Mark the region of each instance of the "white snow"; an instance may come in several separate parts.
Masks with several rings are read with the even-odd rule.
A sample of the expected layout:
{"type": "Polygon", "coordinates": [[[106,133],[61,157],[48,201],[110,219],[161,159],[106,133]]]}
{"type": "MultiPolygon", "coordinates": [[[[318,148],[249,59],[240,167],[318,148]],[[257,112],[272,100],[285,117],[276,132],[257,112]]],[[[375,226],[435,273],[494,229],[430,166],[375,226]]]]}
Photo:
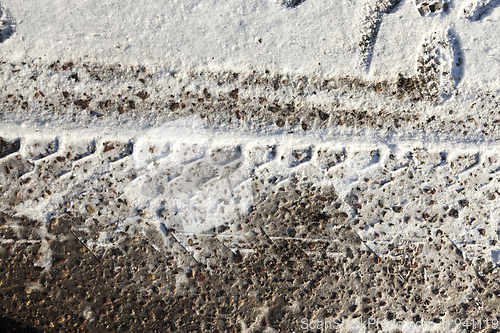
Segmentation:
{"type": "Polygon", "coordinates": [[[191,70],[248,70],[252,68],[265,68],[296,72],[312,72],[345,73],[346,69],[354,68],[357,41],[348,23],[351,15],[357,12],[354,2],[305,1],[298,9],[288,9],[274,1],[264,0],[243,1],[239,0],[230,2],[213,0],[159,2],[152,0],[130,3],[119,1],[82,1],[76,2],[40,0],[36,1],[5,1],[4,5],[16,20],[16,35],[2,46],[2,51],[5,60],[22,61],[28,58],[42,57],[46,61],[82,59],[107,63],[153,65],[185,73],[191,70]]]}
{"type": "Polygon", "coordinates": [[[155,66],[174,72],[187,73],[191,71],[225,71],[276,70],[283,73],[329,76],[367,77],[378,80],[394,77],[399,73],[414,73],[418,48],[425,36],[435,31],[447,32],[451,28],[460,38],[466,68],[463,84],[471,87],[478,84],[486,88],[499,88],[498,79],[500,71],[500,59],[498,55],[500,37],[497,33],[500,11],[497,7],[488,16],[473,22],[463,15],[460,6],[452,5],[446,13],[421,17],[413,1],[403,0],[391,14],[383,14],[380,28],[374,50],[372,69],[368,75],[359,65],[360,24],[366,15],[365,0],[347,1],[308,0],[293,9],[271,0],[234,1],[200,0],[195,1],[185,0],[161,2],[150,0],[133,3],[110,0],[97,1],[89,0],[74,2],[46,0],[25,1],[5,0],[3,5],[15,22],[15,34],[2,45],[3,60],[16,62],[40,58],[45,62],[87,60],[96,63],[155,66]]]}

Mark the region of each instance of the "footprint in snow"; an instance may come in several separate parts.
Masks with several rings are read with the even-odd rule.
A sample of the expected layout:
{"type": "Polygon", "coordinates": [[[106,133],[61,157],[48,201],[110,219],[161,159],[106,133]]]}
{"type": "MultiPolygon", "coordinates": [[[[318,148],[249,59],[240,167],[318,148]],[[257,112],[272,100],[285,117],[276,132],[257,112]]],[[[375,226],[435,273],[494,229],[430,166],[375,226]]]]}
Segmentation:
{"type": "MultiPolygon", "coordinates": [[[[431,100],[447,100],[460,82],[464,74],[463,66],[464,62],[464,55],[461,45],[459,35],[454,29],[453,21],[467,19],[471,21],[479,22],[492,13],[500,4],[500,0],[474,0],[470,2],[461,3],[450,0],[410,0],[415,2],[415,9],[422,17],[429,18],[433,21],[442,20],[446,17],[452,23],[449,27],[425,33],[424,40],[418,51],[417,64],[417,75],[412,86],[419,91],[415,95],[431,100]],[[460,15],[449,15],[455,11],[460,11],[460,15]]],[[[361,56],[361,65],[368,74],[370,71],[370,66],[374,55],[373,52],[383,17],[396,12],[399,7],[400,0],[368,0],[365,6],[365,12],[364,19],[361,25],[361,36],[359,44],[361,56]]]]}

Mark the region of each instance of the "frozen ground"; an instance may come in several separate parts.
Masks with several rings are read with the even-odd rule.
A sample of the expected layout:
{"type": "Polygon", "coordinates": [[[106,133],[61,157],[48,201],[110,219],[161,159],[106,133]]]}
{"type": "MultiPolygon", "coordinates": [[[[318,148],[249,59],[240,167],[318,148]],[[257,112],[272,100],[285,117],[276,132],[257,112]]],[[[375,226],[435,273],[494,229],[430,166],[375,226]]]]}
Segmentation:
{"type": "Polygon", "coordinates": [[[16,328],[15,320],[41,330],[120,331],[128,330],[217,331],[314,331],[301,320],[343,320],[342,332],[368,330],[358,320],[386,320],[378,330],[397,331],[393,323],[402,322],[401,331],[467,331],[465,320],[475,320],[473,331],[494,332],[499,292],[500,135],[499,82],[500,72],[499,1],[271,1],[143,1],[140,5],[114,1],[38,1],[1,1],[0,122],[0,273],[0,324],[16,328]],[[414,325],[421,320],[429,324],[423,328],[414,325]]]}

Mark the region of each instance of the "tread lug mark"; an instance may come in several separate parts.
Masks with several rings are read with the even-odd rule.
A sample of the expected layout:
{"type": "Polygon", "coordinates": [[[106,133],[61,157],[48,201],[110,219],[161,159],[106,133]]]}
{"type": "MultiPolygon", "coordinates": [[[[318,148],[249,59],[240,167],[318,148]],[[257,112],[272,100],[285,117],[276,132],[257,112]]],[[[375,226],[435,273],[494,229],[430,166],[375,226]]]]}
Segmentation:
{"type": "Polygon", "coordinates": [[[198,188],[202,185],[209,181],[217,176],[217,169],[208,163],[204,161],[200,161],[184,169],[183,172],[184,182],[192,184],[193,187],[198,188]]]}
{"type": "Polygon", "coordinates": [[[249,164],[258,167],[275,159],[276,155],[276,145],[269,145],[263,147],[261,146],[255,147],[247,152],[247,157],[249,164]]]}
{"type": "Polygon", "coordinates": [[[15,218],[11,216],[0,214],[0,221],[4,221],[8,223],[4,224],[0,230],[0,240],[12,240],[17,243],[26,242],[40,242],[39,235],[40,223],[24,218],[15,218]]]}
{"type": "Polygon", "coordinates": [[[133,152],[133,144],[130,142],[127,143],[123,142],[108,142],[102,142],[102,154],[107,160],[111,162],[115,162],[126,157],[131,155],[133,152]]]}
{"type": "Polygon", "coordinates": [[[141,190],[141,194],[146,198],[154,198],[159,196],[163,197],[170,184],[173,180],[180,176],[179,170],[177,168],[166,165],[159,165],[157,168],[158,172],[145,173],[138,176],[134,181],[140,183],[141,190]]]}
{"type": "Polygon", "coordinates": [[[374,165],[378,164],[380,160],[380,151],[378,150],[364,150],[362,151],[356,151],[351,153],[351,160],[357,168],[362,170],[374,165]]]}
{"type": "Polygon", "coordinates": [[[320,168],[325,169],[329,169],[345,161],[347,156],[347,152],[346,152],[345,148],[341,150],[325,149],[319,149],[317,153],[317,164],[320,168]]]}
{"type": "Polygon", "coordinates": [[[237,145],[232,147],[224,147],[212,148],[210,154],[210,158],[213,163],[219,165],[224,165],[234,161],[242,156],[242,151],[241,146],[237,145]]]}
{"type": "Polygon", "coordinates": [[[24,155],[32,161],[36,161],[44,158],[52,154],[53,154],[59,150],[59,140],[60,139],[56,138],[52,141],[45,141],[36,140],[23,145],[24,155]]]}
{"type": "Polygon", "coordinates": [[[490,15],[496,8],[500,6],[500,0],[474,0],[469,3],[463,10],[461,14],[461,17],[465,18],[471,21],[480,21],[485,17],[490,15]]]}
{"type": "Polygon", "coordinates": [[[13,184],[18,178],[34,169],[34,165],[27,160],[19,156],[10,156],[3,159],[0,168],[0,184],[5,185],[13,184]]]}
{"type": "Polygon", "coordinates": [[[140,167],[156,162],[170,155],[171,151],[171,146],[169,142],[162,141],[144,140],[140,140],[135,143],[134,151],[133,155],[137,166],[140,167]]]}
{"type": "Polygon", "coordinates": [[[179,143],[175,145],[173,150],[172,157],[175,161],[177,161],[182,164],[189,164],[194,162],[206,156],[207,148],[205,145],[198,143],[193,144],[185,143],[179,143]]]}
{"type": "Polygon", "coordinates": [[[201,231],[216,227],[222,224],[231,222],[237,218],[239,214],[239,208],[234,196],[232,189],[226,180],[217,179],[200,187],[189,201],[180,202],[178,215],[183,219],[185,231],[201,231]]]}
{"type": "Polygon", "coordinates": [[[478,164],[480,160],[480,156],[478,152],[477,154],[469,154],[456,156],[454,159],[450,160],[450,166],[452,170],[455,170],[459,172],[457,173],[462,173],[467,171],[469,170],[478,164]]]}
{"type": "Polygon", "coordinates": [[[496,154],[492,154],[484,159],[481,167],[488,171],[487,172],[491,174],[495,174],[499,172],[500,170],[500,159],[498,155],[496,154]]]}
{"type": "Polygon", "coordinates": [[[310,146],[299,149],[296,149],[292,150],[291,154],[285,156],[285,159],[288,163],[290,167],[295,167],[306,162],[310,161],[312,157],[312,152],[313,148],[310,146]]]}
{"type": "Polygon", "coordinates": [[[74,162],[91,155],[94,154],[97,148],[95,140],[94,140],[90,142],[90,143],[82,145],[78,145],[76,144],[72,145],[68,145],[66,149],[68,151],[65,156],[65,158],[74,162]]]}
{"type": "Polygon", "coordinates": [[[183,267],[190,269],[190,267],[196,267],[199,263],[190,251],[184,247],[182,239],[179,239],[179,233],[173,233],[167,236],[166,246],[172,254],[178,257],[177,262],[178,266],[183,267]]]}
{"type": "Polygon", "coordinates": [[[233,174],[241,167],[242,163],[239,161],[238,161],[231,164],[229,164],[219,168],[218,172],[218,176],[221,178],[226,178],[233,174]]]}
{"type": "Polygon", "coordinates": [[[0,137],[0,159],[1,159],[9,155],[19,151],[20,147],[20,139],[17,139],[13,141],[7,141],[0,137]]]}
{"type": "Polygon", "coordinates": [[[361,50],[363,66],[364,66],[367,73],[369,72],[373,56],[374,45],[375,45],[378,35],[382,20],[384,14],[390,14],[396,11],[398,6],[401,1],[399,0],[371,0],[366,3],[365,8],[365,17],[361,27],[362,33],[361,39],[359,43],[361,50]]]}
{"type": "Polygon", "coordinates": [[[95,141],[82,145],[78,145],[72,144],[58,150],[58,154],[53,155],[57,155],[44,166],[44,170],[47,170],[38,178],[43,178],[42,175],[45,176],[50,177],[50,174],[55,174],[56,178],[66,174],[71,171],[74,165],[74,162],[78,161],[85,157],[89,156],[95,152],[96,148],[95,141]]]}

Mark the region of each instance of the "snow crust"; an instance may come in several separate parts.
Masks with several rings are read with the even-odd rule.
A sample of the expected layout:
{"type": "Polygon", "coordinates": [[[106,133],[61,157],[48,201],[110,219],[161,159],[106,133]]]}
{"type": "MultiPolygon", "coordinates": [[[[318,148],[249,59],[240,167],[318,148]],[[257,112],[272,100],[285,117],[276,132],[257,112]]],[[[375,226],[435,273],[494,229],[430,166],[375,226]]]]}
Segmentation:
{"type": "Polygon", "coordinates": [[[272,0],[233,1],[203,0],[182,0],[163,2],[147,0],[139,4],[113,0],[87,0],[75,2],[40,0],[25,1],[5,0],[2,5],[12,18],[16,33],[2,44],[3,59],[15,62],[41,58],[48,63],[55,61],[84,61],[112,64],[155,66],[174,72],[187,73],[191,71],[228,71],[249,72],[253,70],[277,70],[283,73],[366,78],[381,80],[394,77],[401,73],[415,74],[418,50],[424,37],[435,31],[445,33],[450,30],[459,38],[463,52],[464,74],[462,84],[471,87],[478,84],[485,88],[499,88],[500,61],[499,52],[500,36],[497,32],[500,18],[500,11],[497,7],[475,20],[463,14],[465,5],[459,3],[450,5],[450,10],[421,18],[414,1],[404,0],[391,12],[380,16],[380,27],[375,41],[373,63],[368,74],[359,64],[360,58],[359,43],[361,22],[369,16],[365,0],[347,1],[335,1],[307,0],[292,8],[272,0]]]}

